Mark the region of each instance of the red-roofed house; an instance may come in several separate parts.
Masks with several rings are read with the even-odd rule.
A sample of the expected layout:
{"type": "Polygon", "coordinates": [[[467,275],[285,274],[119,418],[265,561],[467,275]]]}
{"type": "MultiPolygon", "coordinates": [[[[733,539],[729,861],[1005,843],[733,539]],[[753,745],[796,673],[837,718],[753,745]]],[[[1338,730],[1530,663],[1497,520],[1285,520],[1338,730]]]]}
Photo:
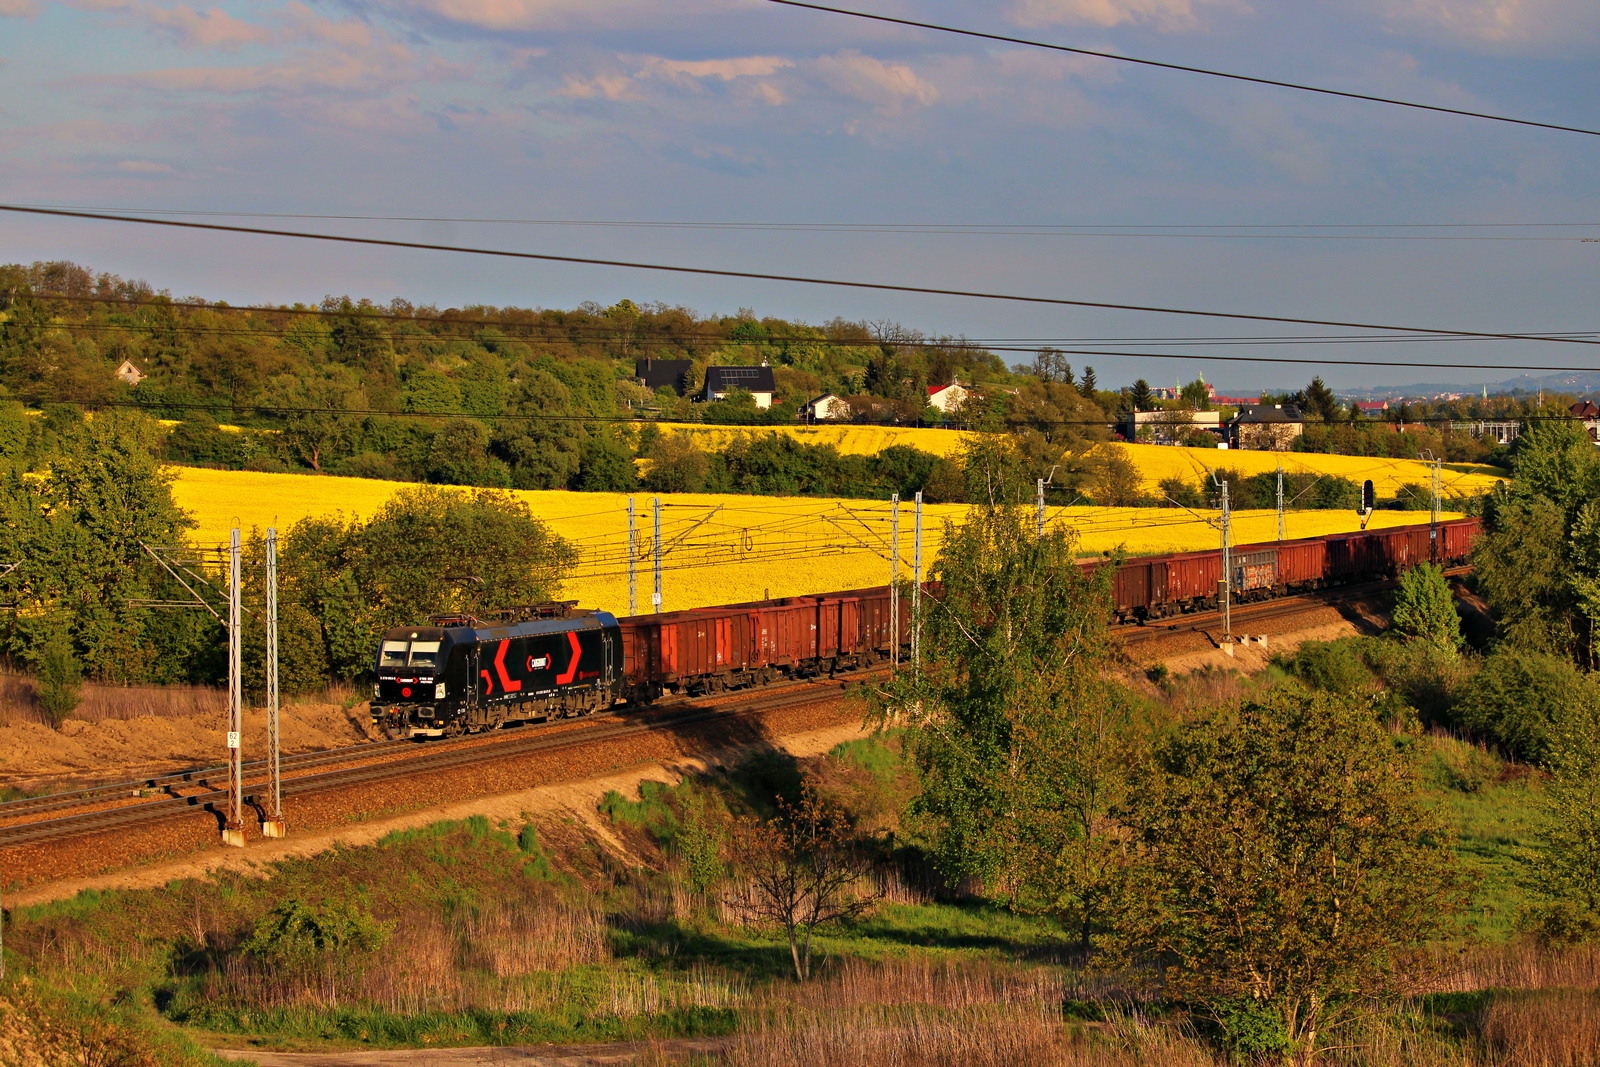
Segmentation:
{"type": "Polygon", "coordinates": [[[969,390],[957,382],[946,385],[928,385],[927,404],[947,414],[960,407],[970,396],[969,390]]]}

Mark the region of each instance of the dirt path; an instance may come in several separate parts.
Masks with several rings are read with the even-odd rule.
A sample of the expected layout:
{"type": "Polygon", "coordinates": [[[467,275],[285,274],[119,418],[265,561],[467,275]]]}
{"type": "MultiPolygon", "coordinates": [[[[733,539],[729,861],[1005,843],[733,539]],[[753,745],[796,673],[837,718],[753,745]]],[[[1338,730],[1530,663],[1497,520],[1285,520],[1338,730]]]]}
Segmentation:
{"type": "Polygon", "coordinates": [[[180,859],[94,876],[62,879],[7,893],[6,904],[23,906],[66,898],[85,890],[154,888],[181,878],[202,877],[223,869],[267,876],[269,865],[280,859],[308,856],[339,846],[370,845],[390,832],[483,814],[492,820],[522,821],[527,815],[559,813],[572,817],[624,856],[628,850],[598,815],[597,804],[608,790],[635,796],[642,780],[675,783],[686,774],[725,764],[758,747],[776,747],[799,758],[824,753],[842,741],[865,736],[859,722],[784,733],[760,743],[720,748],[668,761],[646,763],[613,773],[439,805],[397,816],[380,818],[326,831],[294,834],[283,840],[256,839],[244,850],[215,848],[180,859]]]}
{"type": "Polygon", "coordinates": [[[703,1038],[582,1045],[552,1045],[425,1049],[363,1050],[292,1053],[221,1049],[213,1050],[222,1058],[241,1063],[254,1063],[261,1067],[377,1067],[392,1064],[402,1067],[559,1067],[597,1067],[638,1063],[647,1053],[675,1060],[716,1055],[728,1046],[730,1038],[703,1038]]]}

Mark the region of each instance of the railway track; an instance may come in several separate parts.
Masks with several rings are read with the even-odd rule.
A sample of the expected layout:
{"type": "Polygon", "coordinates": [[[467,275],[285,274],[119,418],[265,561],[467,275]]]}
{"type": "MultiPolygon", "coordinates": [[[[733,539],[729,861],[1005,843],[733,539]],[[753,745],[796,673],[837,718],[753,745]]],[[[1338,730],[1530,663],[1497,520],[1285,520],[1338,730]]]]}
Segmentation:
{"type": "MultiPolygon", "coordinates": [[[[880,671],[864,671],[846,680],[806,681],[770,690],[725,694],[711,700],[683,699],[637,712],[611,712],[563,722],[569,727],[558,731],[531,727],[421,745],[411,740],[393,740],[281,757],[282,793],[289,797],[487,763],[530,753],[608,742],[653,731],[694,725],[722,717],[737,718],[828,699],[880,671]]],[[[144,825],[203,812],[216,815],[227,799],[225,764],[0,802],[0,848],[144,825]]],[[[1337,587],[1235,607],[1231,615],[1235,630],[1316,607],[1359,601],[1394,588],[1395,580],[1337,587]]],[[[1221,612],[1207,611],[1149,623],[1119,625],[1112,630],[1127,645],[1188,632],[1208,632],[1221,626],[1221,612]]],[[[255,805],[267,773],[266,761],[252,761],[243,765],[247,804],[255,805]]],[[[1445,573],[1456,577],[1469,571],[1464,566],[1445,573]]]]}
{"type": "MultiPolygon", "coordinates": [[[[382,742],[312,754],[290,766],[291,757],[283,758],[282,794],[289,797],[481,764],[528,754],[609,742],[655,731],[677,729],[721,718],[733,719],[833,699],[870,673],[863,672],[847,681],[805,682],[756,694],[732,704],[687,700],[635,713],[606,713],[585,718],[562,731],[527,729],[493,734],[447,745],[421,745],[411,741],[382,742]],[[350,765],[311,773],[292,773],[337,763],[350,765]]],[[[210,787],[207,776],[226,776],[225,766],[177,773],[134,783],[119,783],[0,804],[0,819],[128,798],[135,788],[159,789],[178,783],[198,785],[200,791],[187,795],[171,795],[82,812],[0,825],[0,848],[138,826],[205,812],[216,815],[227,800],[227,790],[210,787]]],[[[265,761],[247,764],[246,803],[254,807],[258,798],[249,789],[264,787],[265,761]]]]}
{"type": "MultiPolygon", "coordinates": [[[[1309,608],[1361,601],[1395,588],[1399,584],[1395,578],[1382,581],[1344,585],[1266,601],[1237,605],[1231,609],[1232,629],[1244,630],[1250,624],[1301,613],[1309,608]]],[[[1221,627],[1222,615],[1218,609],[1139,624],[1127,624],[1113,629],[1125,644],[1137,644],[1187,632],[1207,632],[1221,627]]],[[[1453,578],[1470,573],[1470,567],[1458,567],[1445,570],[1446,577],[1453,578]]]]}

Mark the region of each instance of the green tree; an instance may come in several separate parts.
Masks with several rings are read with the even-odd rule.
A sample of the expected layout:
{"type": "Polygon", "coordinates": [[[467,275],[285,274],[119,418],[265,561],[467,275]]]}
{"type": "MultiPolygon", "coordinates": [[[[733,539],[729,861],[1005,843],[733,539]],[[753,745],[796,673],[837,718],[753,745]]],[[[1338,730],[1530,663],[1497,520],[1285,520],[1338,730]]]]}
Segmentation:
{"type": "Polygon", "coordinates": [[[919,670],[899,674],[881,699],[883,722],[906,722],[922,786],[916,809],[931,822],[936,859],[949,874],[976,877],[1019,908],[1058,914],[1087,936],[1100,923],[1116,877],[1117,850],[1105,815],[1120,795],[1120,751],[1130,721],[1126,698],[1102,673],[1108,646],[1110,566],[1086,574],[1075,562],[1076,537],[1058,528],[1038,537],[1028,510],[1011,502],[1025,487],[1007,484],[1002,466],[987,476],[992,502],[977,506],[962,526],[947,525],[934,575],[942,587],[925,612],[919,670]]]}
{"type": "Polygon", "coordinates": [[[1393,625],[1401,632],[1412,638],[1423,641],[1452,653],[1458,652],[1464,642],[1453,595],[1442,568],[1427,561],[1407,569],[1401,573],[1392,616],[1393,625]]]}
{"type": "Polygon", "coordinates": [[[1326,422],[1332,422],[1338,419],[1341,413],[1341,406],[1331,390],[1319,376],[1314,378],[1303,392],[1302,397],[1306,413],[1314,416],[1326,422]]]}
{"type": "Polygon", "coordinates": [[[1458,722],[1476,737],[1495,746],[1514,759],[1537,763],[1546,761],[1551,728],[1585,697],[1586,681],[1567,658],[1508,646],[1495,649],[1468,683],[1454,710],[1458,722]]]}
{"type": "Polygon", "coordinates": [[[1548,765],[1553,777],[1542,794],[1545,818],[1540,846],[1531,854],[1531,883],[1536,895],[1528,919],[1546,937],[1559,943],[1600,939],[1600,696],[1589,682],[1581,699],[1572,703],[1549,730],[1548,765]]]}
{"type": "Polygon", "coordinates": [[[1141,378],[1134,382],[1128,395],[1128,400],[1134,412],[1153,410],[1154,401],[1150,386],[1145,379],[1141,378]]]}
{"type": "Polygon", "coordinates": [[[369,669],[379,635],[390,627],[416,622],[432,614],[493,609],[552,600],[559,594],[561,578],[578,560],[575,550],[538,520],[521,500],[494,490],[464,491],[421,486],[398,493],[366,522],[344,525],[333,519],[307,519],[293,526],[285,539],[282,569],[286,601],[303,607],[320,624],[328,662],[336,676],[349,679],[369,669]]]}
{"type": "Polygon", "coordinates": [[[37,682],[37,702],[52,728],[59,729],[63,721],[81,702],[79,687],[81,671],[70,637],[64,628],[54,630],[37,650],[33,659],[37,682]]]}
{"type": "Polygon", "coordinates": [[[1140,855],[1109,946],[1117,959],[1142,959],[1161,970],[1169,996],[1205,1004],[1248,1050],[1308,1063],[1326,1043],[1328,1032],[1367,998],[1387,992],[1406,954],[1443,932],[1463,893],[1446,833],[1423,799],[1414,758],[1383,729],[1363,703],[1286,684],[1236,708],[1201,715],[1158,742],[1153,759],[1132,784],[1122,815],[1140,855]]]}

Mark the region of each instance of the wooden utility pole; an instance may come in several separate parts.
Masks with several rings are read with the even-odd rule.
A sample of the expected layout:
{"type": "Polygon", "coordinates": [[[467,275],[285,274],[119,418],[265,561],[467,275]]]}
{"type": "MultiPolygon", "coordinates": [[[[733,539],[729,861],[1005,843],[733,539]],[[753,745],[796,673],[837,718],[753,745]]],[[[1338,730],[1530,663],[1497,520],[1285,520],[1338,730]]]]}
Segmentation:
{"type": "Polygon", "coordinates": [[[922,577],[922,517],[923,495],[922,491],[917,491],[915,497],[914,539],[913,556],[914,583],[912,593],[912,622],[911,645],[913,667],[920,667],[920,644],[922,577]]]}
{"type": "Polygon", "coordinates": [[[899,660],[899,635],[898,631],[899,611],[898,569],[899,565],[898,518],[899,494],[895,492],[891,497],[890,591],[890,629],[891,663],[897,667],[899,660]]]}

